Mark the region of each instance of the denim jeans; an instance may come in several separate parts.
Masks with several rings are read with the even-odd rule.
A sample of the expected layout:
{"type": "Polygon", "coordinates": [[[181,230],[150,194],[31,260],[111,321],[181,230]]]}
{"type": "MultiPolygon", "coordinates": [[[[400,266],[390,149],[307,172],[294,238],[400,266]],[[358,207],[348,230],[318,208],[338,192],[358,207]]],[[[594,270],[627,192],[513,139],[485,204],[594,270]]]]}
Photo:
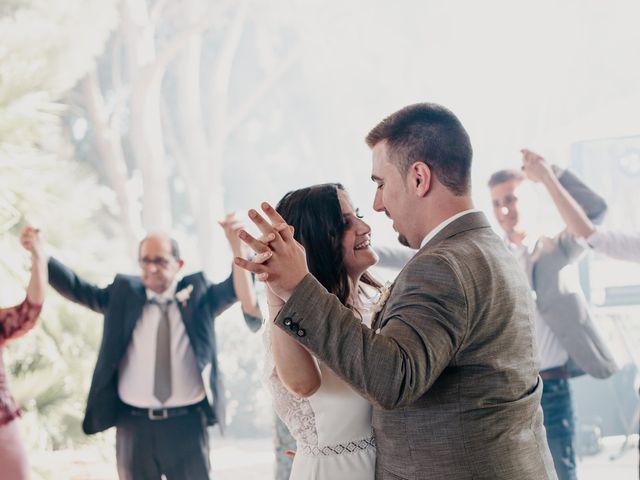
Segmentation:
{"type": "Polygon", "coordinates": [[[559,480],[576,480],[575,429],[575,421],[569,381],[564,379],[552,379],[544,381],[541,403],[544,414],[544,424],[546,431],[548,443],[553,459],[556,472],[559,480]]]}

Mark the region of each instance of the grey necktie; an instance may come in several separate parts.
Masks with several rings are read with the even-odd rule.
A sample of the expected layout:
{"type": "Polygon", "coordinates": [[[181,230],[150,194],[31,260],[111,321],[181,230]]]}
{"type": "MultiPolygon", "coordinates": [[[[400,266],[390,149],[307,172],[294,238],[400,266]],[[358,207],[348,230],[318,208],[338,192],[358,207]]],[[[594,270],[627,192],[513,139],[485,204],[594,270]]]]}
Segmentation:
{"type": "Polygon", "coordinates": [[[156,351],[154,381],[153,394],[162,404],[170,397],[172,392],[171,357],[171,341],[169,315],[169,307],[173,301],[159,301],[154,299],[152,302],[158,306],[161,312],[160,320],[159,320],[156,339],[156,351]]]}

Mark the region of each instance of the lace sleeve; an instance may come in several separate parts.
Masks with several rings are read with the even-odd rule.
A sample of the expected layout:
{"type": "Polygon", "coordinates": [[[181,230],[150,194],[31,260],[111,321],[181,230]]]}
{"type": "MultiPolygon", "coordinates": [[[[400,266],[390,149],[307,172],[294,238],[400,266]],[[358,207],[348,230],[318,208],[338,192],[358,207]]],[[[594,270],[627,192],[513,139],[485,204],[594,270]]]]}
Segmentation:
{"type": "Polygon", "coordinates": [[[296,441],[311,445],[317,445],[318,438],[314,413],[310,403],[307,399],[295,396],[283,384],[277,374],[271,341],[272,329],[276,328],[271,320],[275,317],[271,313],[264,330],[263,339],[265,350],[265,356],[263,378],[264,383],[272,396],[274,410],[285,424],[296,441]]]}
{"type": "Polygon", "coordinates": [[[16,306],[8,308],[0,309],[0,345],[11,339],[20,337],[29,331],[35,324],[41,310],[42,306],[33,304],[26,299],[22,303],[16,306]]]}
{"type": "Polygon", "coordinates": [[[265,355],[264,362],[263,381],[268,388],[272,376],[276,375],[277,376],[275,368],[275,361],[273,356],[273,352],[271,344],[271,329],[274,327],[270,318],[266,323],[265,327],[263,331],[263,342],[265,355]]]}

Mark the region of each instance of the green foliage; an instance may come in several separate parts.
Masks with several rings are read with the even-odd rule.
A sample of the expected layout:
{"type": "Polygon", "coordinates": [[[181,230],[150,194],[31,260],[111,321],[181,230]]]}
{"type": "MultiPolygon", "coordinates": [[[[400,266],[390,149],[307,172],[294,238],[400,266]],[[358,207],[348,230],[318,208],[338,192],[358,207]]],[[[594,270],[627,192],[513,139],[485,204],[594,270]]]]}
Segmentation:
{"type": "MultiPolygon", "coordinates": [[[[13,1],[3,2],[0,11],[0,189],[0,305],[18,304],[23,298],[28,276],[28,257],[18,243],[19,228],[26,223],[32,223],[42,229],[54,254],[81,265],[91,265],[106,247],[109,216],[102,220],[103,190],[96,183],[92,172],[70,159],[72,148],[61,126],[64,107],[58,101],[92,66],[116,20],[116,1],[58,0],[13,1]]],[[[80,429],[86,393],[101,332],[98,316],[66,303],[55,295],[49,295],[38,325],[25,337],[9,342],[5,350],[5,359],[14,396],[24,412],[22,424],[29,450],[60,448],[88,441],[80,429]]],[[[111,242],[109,248],[112,258],[118,259],[118,243],[111,242]]]]}

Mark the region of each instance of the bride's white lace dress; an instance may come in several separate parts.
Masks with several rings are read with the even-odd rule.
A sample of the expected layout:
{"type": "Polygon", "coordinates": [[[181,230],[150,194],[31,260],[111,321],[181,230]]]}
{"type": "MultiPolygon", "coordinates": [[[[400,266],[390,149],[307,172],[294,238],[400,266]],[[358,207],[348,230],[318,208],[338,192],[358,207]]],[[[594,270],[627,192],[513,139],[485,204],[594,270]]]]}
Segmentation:
{"type": "Polygon", "coordinates": [[[290,480],[373,480],[375,469],[375,444],[371,424],[371,405],[326,366],[319,362],[322,381],[319,390],[309,397],[300,398],[288,391],[278,378],[271,351],[270,328],[277,328],[269,321],[264,336],[266,351],[266,383],[272,394],[275,411],[287,426],[298,444],[292,468],[290,480]]]}

